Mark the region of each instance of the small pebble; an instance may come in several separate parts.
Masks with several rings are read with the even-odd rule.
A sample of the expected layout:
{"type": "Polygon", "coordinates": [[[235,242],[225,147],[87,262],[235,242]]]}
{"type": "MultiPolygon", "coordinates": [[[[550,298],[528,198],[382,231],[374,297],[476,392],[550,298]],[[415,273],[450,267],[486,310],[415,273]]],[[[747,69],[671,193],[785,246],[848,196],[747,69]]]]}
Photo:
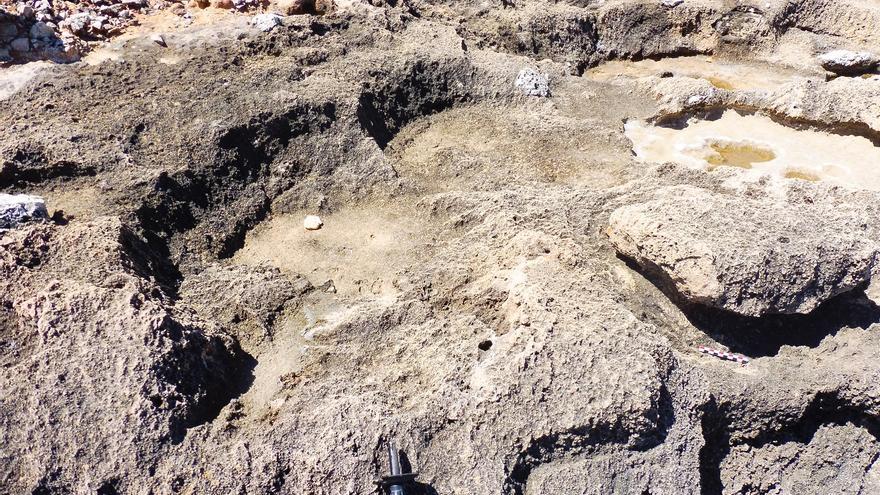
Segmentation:
{"type": "Polygon", "coordinates": [[[304,224],[304,228],[307,230],[318,230],[322,228],[323,224],[321,218],[315,215],[309,215],[305,217],[304,224]]]}

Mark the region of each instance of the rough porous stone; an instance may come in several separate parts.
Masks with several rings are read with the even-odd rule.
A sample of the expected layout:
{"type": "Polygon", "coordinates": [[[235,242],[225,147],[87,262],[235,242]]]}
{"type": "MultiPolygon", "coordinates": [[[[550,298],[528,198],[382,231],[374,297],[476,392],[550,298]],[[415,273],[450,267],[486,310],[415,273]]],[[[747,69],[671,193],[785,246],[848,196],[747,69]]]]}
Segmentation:
{"type": "Polygon", "coordinates": [[[276,27],[282,24],[282,20],[279,15],[270,13],[255,15],[252,21],[254,26],[264,32],[270,32],[276,27]]]}
{"type": "Polygon", "coordinates": [[[179,441],[189,427],[211,419],[235,390],[242,355],[235,341],[213,324],[175,311],[154,295],[160,292],[149,278],[153,261],[142,257],[148,249],[117,219],[102,218],[61,228],[51,224],[33,224],[10,232],[0,249],[0,306],[17,317],[10,322],[0,310],[0,337],[11,354],[3,353],[3,370],[18,367],[21,373],[0,372],[0,386],[6,391],[0,399],[0,441],[21,446],[17,454],[5,449],[0,455],[0,477],[7,479],[14,472],[23,485],[53,487],[49,466],[58,465],[73,457],[114,454],[114,461],[101,467],[66,474],[80,479],[89,492],[99,492],[118,469],[146,472],[155,460],[150,452],[167,442],[179,441]],[[53,275],[44,278],[32,260],[41,258],[53,275]],[[10,284],[24,275],[28,282],[22,286],[10,284]],[[125,448],[125,444],[140,445],[137,449],[125,448]],[[41,437],[39,443],[26,440],[41,437]]]}
{"type": "Polygon", "coordinates": [[[211,265],[200,273],[187,278],[180,288],[181,300],[205,314],[212,314],[216,320],[227,327],[238,326],[238,336],[250,343],[257,342],[271,335],[272,323],[285,306],[312,289],[311,284],[303,277],[289,277],[282,274],[277,269],[265,267],[231,266],[211,265]]]}
{"type": "Polygon", "coordinates": [[[16,227],[26,222],[42,220],[48,218],[48,214],[45,202],[41,197],[20,194],[15,195],[0,193],[0,229],[7,229],[16,227]]]}
{"type": "Polygon", "coordinates": [[[684,186],[659,191],[655,200],[623,207],[613,212],[609,220],[608,237],[619,253],[634,260],[644,268],[660,276],[688,302],[702,304],[748,316],[775,314],[808,313],[830,298],[869,282],[878,254],[878,246],[866,235],[864,214],[829,204],[793,205],[776,201],[763,201],[732,195],[713,193],[698,188],[684,186]]]}
{"type": "Polygon", "coordinates": [[[769,495],[779,495],[809,492],[812,487],[821,486],[828,493],[844,495],[856,495],[880,492],[880,464],[876,463],[880,455],[880,442],[866,430],[850,423],[845,423],[840,426],[823,425],[818,427],[812,435],[804,439],[792,438],[778,444],[772,443],[751,447],[745,445],[733,450],[722,466],[721,475],[726,487],[730,487],[732,493],[748,493],[752,491],[769,495]],[[865,486],[858,482],[867,472],[865,486]],[[850,445],[860,445],[855,450],[850,445]]]}
{"type": "Polygon", "coordinates": [[[531,68],[524,68],[519,73],[514,84],[522,93],[527,96],[546,97],[550,96],[550,88],[548,76],[546,74],[542,74],[531,68]]]}
{"type": "Polygon", "coordinates": [[[880,63],[880,56],[869,52],[858,52],[846,50],[836,50],[819,55],[819,60],[823,68],[832,72],[842,75],[859,75],[874,70],[880,63]]]}

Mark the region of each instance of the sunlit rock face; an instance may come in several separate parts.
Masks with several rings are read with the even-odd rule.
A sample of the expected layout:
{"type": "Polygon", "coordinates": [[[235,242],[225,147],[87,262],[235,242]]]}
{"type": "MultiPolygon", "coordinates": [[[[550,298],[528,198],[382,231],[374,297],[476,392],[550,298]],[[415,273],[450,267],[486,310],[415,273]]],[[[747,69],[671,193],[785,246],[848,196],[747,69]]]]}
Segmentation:
{"type": "Polygon", "coordinates": [[[865,137],[839,134],[811,129],[799,129],[787,126],[762,115],[745,115],[733,110],[728,110],[711,118],[692,117],[674,124],[654,125],[639,121],[626,122],[626,133],[633,144],[634,153],[640,160],[651,163],[676,162],[710,171],[723,167],[735,167],[752,171],[751,177],[766,175],[812,181],[823,181],[855,189],[880,190],[880,149],[865,137]]]}

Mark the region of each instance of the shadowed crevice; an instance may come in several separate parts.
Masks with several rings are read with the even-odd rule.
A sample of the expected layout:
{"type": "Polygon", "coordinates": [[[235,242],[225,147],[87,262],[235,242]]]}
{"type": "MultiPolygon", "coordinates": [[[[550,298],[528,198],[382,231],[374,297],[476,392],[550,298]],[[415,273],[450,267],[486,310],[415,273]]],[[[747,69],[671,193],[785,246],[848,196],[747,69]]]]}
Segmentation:
{"type": "Polygon", "coordinates": [[[677,306],[692,325],[732,351],[751,357],[776,356],[783,345],[816,348],[826,337],[834,335],[843,328],[867,328],[876,323],[880,323],[880,308],[866,297],[862,287],[833,297],[808,314],[767,315],[760,317],[743,316],[732,312],[687,301],[675,288],[668,276],[659,269],[647,269],[625,256],[617,255],[628,266],[648,280],[677,306]]]}

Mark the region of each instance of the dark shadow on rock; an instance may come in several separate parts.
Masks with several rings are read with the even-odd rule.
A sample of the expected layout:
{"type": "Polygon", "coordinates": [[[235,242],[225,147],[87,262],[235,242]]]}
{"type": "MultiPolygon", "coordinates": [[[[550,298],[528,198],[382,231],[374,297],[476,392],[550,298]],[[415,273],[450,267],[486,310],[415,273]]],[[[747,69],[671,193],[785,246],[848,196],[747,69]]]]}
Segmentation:
{"type": "MultiPolygon", "coordinates": [[[[406,493],[414,495],[438,495],[438,493],[431,485],[417,481],[408,487],[406,493]]],[[[402,472],[408,473],[415,472],[408,456],[403,450],[399,450],[402,472]]]]}
{"type": "Polygon", "coordinates": [[[188,429],[212,422],[218,417],[225,406],[246,392],[255,380],[254,370],[258,361],[235,343],[230,349],[225,346],[222,338],[215,336],[203,336],[194,339],[187,354],[178,356],[165,372],[166,376],[170,375],[168,381],[174,383],[181,394],[186,397],[201,397],[192,407],[186,416],[172,424],[171,433],[171,444],[179,444],[184,438],[188,429]]]}
{"type": "Polygon", "coordinates": [[[663,444],[665,441],[676,420],[675,409],[672,396],[665,382],[660,385],[657,402],[651,410],[648,417],[652,420],[656,421],[656,428],[652,431],[644,434],[634,442],[631,450],[638,452],[645,452],[663,444]]]}
{"type": "Polygon", "coordinates": [[[655,122],[657,126],[676,130],[683,130],[689,126],[691,119],[696,118],[703,121],[715,121],[721,118],[728,108],[708,108],[702,111],[669,115],[655,122]]]}
{"type": "Polygon", "coordinates": [[[689,302],[661,275],[644,269],[632,260],[619,256],[629,267],[642,275],[666,295],[683,313],[690,323],[719,343],[738,353],[751,357],[775,356],[783,345],[794,346],[817,347],[825,337],[835,335],[841,328],[867,328],[876,323],[880,323],[880,308],[866,297],[862,288],[844,293],[830,299],[808,314],[782,314],[757,317],[743,316],[729,311],[689,302]]]}
{"type": "Polygon", "coordinates": [[[398,451],[400,459],[401,470],[405,473],[410,473],[414,472],[413,467],[409,458],[405,451],[401,450],[398,451]]]}
{"type": "Polygon", "coordinates": [[[731,447],[730,440],[729,423],[725,404],[719,405],[713,396],[702,408],[702,415],[701,424],[702,434],[705,442],[699,453],[700,495],[719,495],[723,493],[723,484],[721,476],[721,465],[725,457],[729,454],[731,447]]]}
{"type": "MultiPolygon", "coordinates": [[[[336,104],[328,101],[316,104],[304,103],[274,112],[256,114],[246,122],[227,128],[202,145],[211,151],[209,159],[197,162],[174,172],[161,172],[151,190],[147,191],[135,215],[146,237],[156,249],[168,251],[176,236],[201,228],[203,235],[192,235],[175,250],[175,264],[195,253],[206,251],[219,258],[229,258],[243,245],[247,232],[266,217],[272,199],[279,191],[270,192],[268,184],[273,161],[288,149],[295,137],[328,131],[336,120],[336,104]]],[[[131,145],[136,148],[144,126],[138,125],[132,131],[131,145]]]]}
{"type": "Polygon", "coordinates": [[[759,115],[769,118],[774,122],[780,125],[797,130],[812,131],[819,131],[842,136],[858,136],[869,140],[876,146],[880,146],[880,134],[864,122],[846,122],[830,123],[794,117],[743,104],[735,105],[711,105],[703,107],[698,110],[691,110],[665,115],[657,119],[651,120],[655,126],[677,130],[682,130],[688,127],[693,119],[704,121],[714,121],[720,119],[726,111],[731,110],[743,116],[759,115]]]}
{"type": "Polygon", "coordinates": [[[783,345],[796,346],[817,347],[825,337],[835,335],[841,328],[866,328],[875,323],[880,323],[880,308],[866,298],[862,290],[854,290],[830,299],[809,314],[777,315],[770,315],[762,317],[746,317],[729,312],[698,305],[681,306],[682,310],[692,324],[720,343],[728,347],[731,351],[741,353],[752,357],[775,356],[783,345]]]}
{"type": "Polygon", "coordinates": [[[4,152],[0,159],[0,188],[27,188],[32,184],[43,183],[48,181],[69,179],[83,177],[93,177],[97,175],[97,170],[92,166],[64,159],[53,159],[43,145],[26,143],[4,152]]]}
{"type": "Polygon", "coordinates": [[[374,140],[383,151],[402,128],[415,119],[440,112],[471,99],[469,92],[462,89],[468,86],[471,74],[467,67],[454,65],[444,65],[441,61],[418,59],[387,74],[378,75],[377,80],[367,85],[359,97],[356,115],[363,132],[374,140]]]}
{"type": "Polygon", "coordinates": [[[780,428],[764,431],[760,437],[747,441],[752,448],[761,448],[769,444],[777,445],[782,443],[793,442],[808,444],[812,442],[815,435],[820,427],[828,425],[837,426],[852,425],[863,429],[876,439],[880,441],[880,422],[875,415],[859,407],[855,406],[848,400],[839,396],[837,392],[818,392],[814,397],[801,416],[780,428]]]}
{"type": "Polygon", "coordinates": [[[111,480],[103,483],[96,491],[96,495],[118,495],[119,491],[117,488],[118,480],[111,480]]]}
{"type": "MultiPolygon", "coordinates": [[[[768,445],[778,445],[786,443],[810,444],[818,430],[823,426],[837,426],[852,425],[863,429],[876,439],[880,440],[880,421],[872,414],[854,406],[835,392],[820,392],[815,395],[810,403],[799,417],[780,417],[780,424],[771,428],[764,429],[758,437],[738,442],[737,444],[745,444],[754,449],[761,449],[768,445]]],[[[719,403],[715,397],[710,397],[709,401],[699,408],[702,414],[701,425],[704,444],[699,453],[700,491],[701,495],[720,495],[725,492],[722,477],[722,465],[725,458],[729,455],[734,444],[731,440],[731,435],[736,428],[731,423],[731,415],[736,408],[727,403],[719,403]]]]}
{"type": "Polygon", "coordinates": [[[650,432],[632,431],[619,422],[582,426],[558,432],[554,432],[531,439],[518,454],[505,479],[502,494],[521,495],[525,494],[528,481],[534,470],[542,465],[562,460],[593,455],[599,447],[614,446],[622,451],[637,452],[646,452],[660,445],[665,441],[668,431],[675,418],[670,395],[664,386],[657,409],[657,429],[650,432]]]}

